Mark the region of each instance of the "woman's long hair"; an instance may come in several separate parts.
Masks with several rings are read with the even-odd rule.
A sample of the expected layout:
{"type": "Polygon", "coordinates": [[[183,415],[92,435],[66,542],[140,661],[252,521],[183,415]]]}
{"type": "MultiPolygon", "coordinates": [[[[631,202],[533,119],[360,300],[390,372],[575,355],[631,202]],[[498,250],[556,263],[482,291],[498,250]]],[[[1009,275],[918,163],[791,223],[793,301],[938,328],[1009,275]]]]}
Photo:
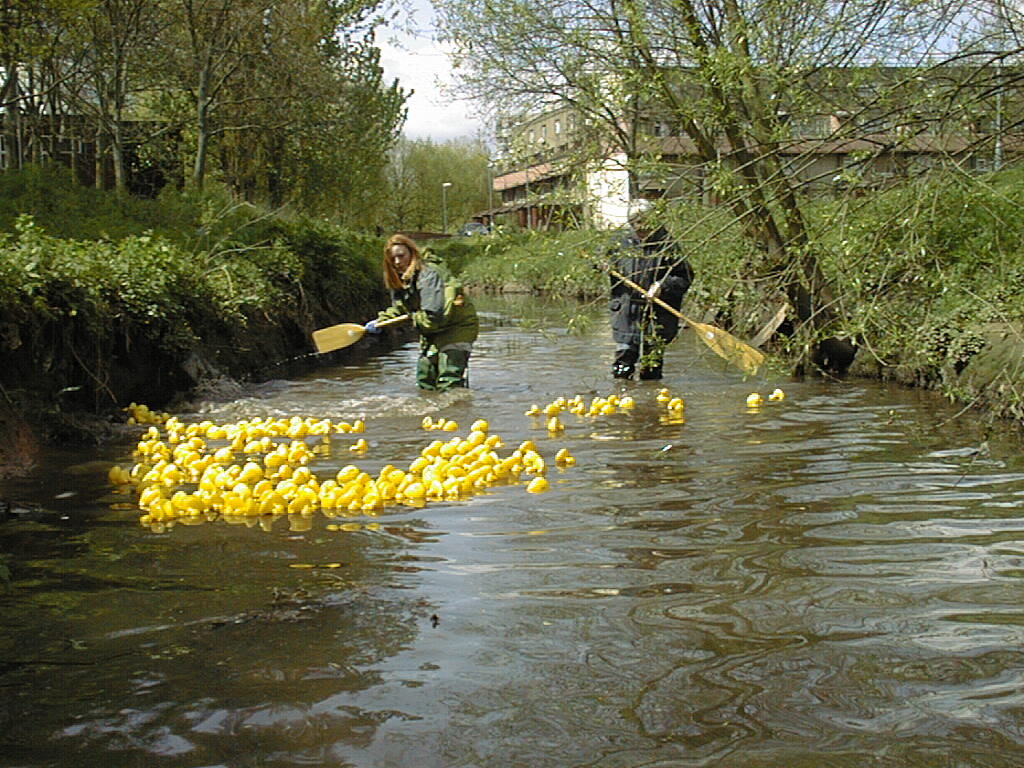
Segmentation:
{"type": "Polygon", "coordinates": [[[399,290],[407,286],[416,272],[422,266],[422,258],[418,247],[412,239],[400,234],[394,234],[388,240],[384,250],[383,267],[384,282],[387,289],[391,291],[399,290]],[[404,274],[399,274],[390,256],[390,250],[395,245],[402,245],[409,249],[412,259],[408,268],[404,274]]]}

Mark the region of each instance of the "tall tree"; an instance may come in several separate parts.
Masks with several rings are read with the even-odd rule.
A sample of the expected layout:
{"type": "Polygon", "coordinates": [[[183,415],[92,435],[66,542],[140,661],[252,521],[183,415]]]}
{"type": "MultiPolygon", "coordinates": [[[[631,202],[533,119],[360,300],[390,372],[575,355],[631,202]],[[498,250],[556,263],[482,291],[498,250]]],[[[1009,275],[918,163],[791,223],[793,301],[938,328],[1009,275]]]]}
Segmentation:
{"type": "MultiPolygon", "coordinates": [[[[792,119],[837,110],[823,101],[829,93],[862,94],[867,84],[878,86],[866,99],[863,110],[878,115],[912,94],[906,76],[891,84],[869,73],[862,82],[829,82],[830,74],[853,65],[863,68],[894,64],[927,69],[960,49],[952,33],[970,26],[969,4],[960,0],[870,0],[790,2],[786,0],[543,0],[438,0],[442,29],[458,53],[463,90],[509,111],[537,110],[553,104],[571,104],[599,136],[597,148],[622,151],[635,181],[638,171],[658,159],[637,127],[653,116],[680,127],[717,191],[756,247],[761,263],[752,266],[778,276],[809,339],[815,362],[840,369],[851,360],[855,349],[844,331],[833,289],[824,278],[800,195],[792,177],[792,119]]],[[[951,110],[948,105],[927,104],[919,93],[915,107],[928,106],[929,115],[951,110]]]]}
{"type": "Polygon", "coordinates": [[[184,147],[192,169],[179,177],[200,189],[211,171],[249,199],[278,205],[289,202],[366,225],[379,205],[387,153],[397,139],[404,119],[406,94],[398,83],[385,83],[373,32],[386,21],[380,9],[392,0],[9,0],[0,2],[0,104],[8,168],[54,155],[55,146],[42,147],[42,137],[95,138],[98,185],[103,179],[99,164],[112,156],[116,186],[125,190],[128,181],[126,124],[130,119],[149,118],[181,142],[168,153],[180,164],[184,147]]]}
{"type": "Polygon", "coordinates": [[[438,143],[428,139],[418,140],[403,139],[392,151],[386,177],[387,194],[381,212],[380,224],[392,230],[441,231],[447,217],[450,231],[488,206],[488,150],[482,141],[462,139],[438,143]]]}
{"type": "Polygon", "coordinates": [[[62,104],[62,90],[68,79],[75,76],[77,57],[84,37],[81,20],[91,12],[95,0],[4,0],[0,5],[0,109],[6,148],[5,169],[19,168],[27,162],[37,162],[53,147],[45,147],[43,141],[44,134],[54,135],[53,122],[59,118],[62,104]]]}
{"type": "Polygon", "coordinates": [[[355,213],[357,198],[374,185],[373,170],[380,170],[403,122],[405,94],[397,84],[384,85],[378,50],[373,44],[373,31],[384,20],[375,13],[379,0],[166,0],[177,20],[178,37],[169,36],[164,47],[193,113],[184,126],[195,142],[192,184],[202,186],[215,147],[225,181],[244,195],[278,205],[290,200],[321,212],[355,213]]]}
{"type": "Polygon", "coordinates": [[[281,135],[270,165],[287,185],[293,199],[308,209],[329,215],[346,225],[362,228],[374,224],[385,191],[383,181],[388,152],[397,140],[406,115],[405,104],[408,95],[397,82],[384,83],[379,50],[373,43],[372,31],[331,35],[331,42],[318,50],[319,64],[298,80],[294,95],[283,111],[293,117],[286,132],[281,135]]]}
{"type": "MultiPolygon", "coordinates": [[[[144,79],[143,74],[150,70],[149,64],[153,52],[152,41],[161,36],[164,19],[159,13],[159,6],[150,0],[95,0],[94,11],[84,19],[89,32],[89,44],[83,55],[84,76],[79,88],[71,96],[71,103],[83,113],[94,115],[97,123],[97,144],[108,146],[113,163],[115,186],[118,191],[126,192],[128,184],[128,171],[126,165],[127,143],[125,120],[131,106],[130,100],[135,92],[158,84],[154,79],[144,79]]],[[[102,175],[97,173],[97,186],[101,183],[102,175]]]]}
{"type": "Polygon", "coordinates": [[[261,44],[263,20],[274,4],[272,0],[168,0],[166,7],[170,22],[167,29],[177,34],[165,40],[165,60],[170,64],[182,90],[188,94],[193,113],[191,126],[194,142],[191,182],[194,187],[201,188],[206,178],[210,147],[213,139],[231,128],[226,119],[232,85],[243,76],[245,66],[250,59],[263,55],[261,44]]]}

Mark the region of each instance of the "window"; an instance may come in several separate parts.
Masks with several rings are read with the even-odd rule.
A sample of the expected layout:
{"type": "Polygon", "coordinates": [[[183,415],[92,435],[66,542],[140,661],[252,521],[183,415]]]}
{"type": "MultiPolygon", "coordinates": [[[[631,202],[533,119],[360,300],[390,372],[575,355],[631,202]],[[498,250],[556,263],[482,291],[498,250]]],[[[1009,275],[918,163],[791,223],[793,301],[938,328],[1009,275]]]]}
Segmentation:
{"type": "Polygon", "coordinates": [[[787,120],[791,135],[795,138],[823,138],[829,135],[830,123],[826,117],[818,116],[806,116],[802,117],[791,117],[787,120]]]}
{"type": "Polygon", "coordinates": [[[879,115],[873,116],[865,116],[859,123],[857,127],[863,132],[868,133],[886,133],[892,130],[892,124],[891,119],[887,116],[879,115]]]}
{"type": "Polygon", "coordinates": [[[561,122],[558,118],[554,122],[554,134],[557,136],[561,134],[561,122]]]}

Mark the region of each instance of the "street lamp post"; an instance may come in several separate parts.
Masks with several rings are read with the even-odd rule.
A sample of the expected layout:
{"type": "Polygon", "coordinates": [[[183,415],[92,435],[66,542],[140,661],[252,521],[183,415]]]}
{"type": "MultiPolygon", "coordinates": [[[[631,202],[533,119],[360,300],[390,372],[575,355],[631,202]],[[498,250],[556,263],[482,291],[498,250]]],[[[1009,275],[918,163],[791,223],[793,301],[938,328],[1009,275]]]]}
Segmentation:
{"type": "Polygon", "coordinates": [[[488,225],[493,232],[494,207],[494,202],[493,198],[494,186],[495,162],[491,159],[488,163],[488,206],[489,210],[488,221],[488,225]]]}
{"type": "Polygon", "coordinates": [[[448,227],[447,195],[448,188],[452,186],[452,182],[443,182],[441,186],[442,188],[442,202],[443,224],[443,233],[447,235],[448,227]]]}

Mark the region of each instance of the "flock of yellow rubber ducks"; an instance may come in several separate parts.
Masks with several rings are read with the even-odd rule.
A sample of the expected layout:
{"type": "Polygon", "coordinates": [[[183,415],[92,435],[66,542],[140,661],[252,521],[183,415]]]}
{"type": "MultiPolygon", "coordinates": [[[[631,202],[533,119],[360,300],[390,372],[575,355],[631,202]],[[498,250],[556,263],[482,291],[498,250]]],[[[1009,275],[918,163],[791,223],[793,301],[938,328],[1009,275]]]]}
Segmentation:
{"type": "MultiPolygon", "coordinates": [[[[484,419],[475,420],[465,438],[454,434],[449,440],[434,439],[405,469],[386,463],[375,476],[349,463],[325,480],[317,476],[309,466],[316,459],[328,459],[333,450],[332,441],[338,434],[357,435],[366,431],[363,419],[346,422],[295,416],[289,419],[260,418],[220,425],[207,421],[186,424],[174,416],[133,403],[127,408],[129,424],[148,426],[135,449],[136,464],[129,469],[116,465],[109,470],[109,481],[136,492],[141,523],[161,532],[178,521],[194,523],[217,519],[275,518],[281,516],[309,518],[319,512],[330,518],[377,516],[387,507],[464,499],[494,485],[526,482],[526,492],[541,493],[549,490],[548,463],[532,440],[525,440],[504,456],[499,452],[505,444],[484,419]]],[[[544,406],[533,405],[525,414],[543,420],[550,437],[556,437],[564,430],[563,413],[586,417],[604,416],[636,407],[633,397],[612,395],[585,400],[580,396],[560,397],[544,406]]],[[[666,410],[661,419],[680,424],[685,408],[684,400],[663,387],[655,398],[666,410]]],[[[457,421],[425,417],[420,424],[424,430],[458,432],[457,421]]],[[[552,456],[553,465],[560,470],[575,466],[576,458],[563,446],[552,456]]],[[[361,436],[347,447],[352,455],[363,455],[371,446],[361,436]]],[[[747,408],[758,408],[765,400],[756,392],[747,397],[747,408]]],[[[785,394],[777,388],[767,399],[782,400],[785,394]]]]}
{"type": "MultiPolygon", "coordinates": [[[[142,523],[162,530],[175,521],[199,522],[220,517],[311,516],[319,512],[329,517],[377,516],[387,506],[401,504],[419,506],[431,501],[462,499],[491,486],[527,480],[526,491],[536,494],[549,490],[548,463],[532,440],[525,440],[505,456],[498,453],[504,443],[484,419],[474,422],[467,436],[431,441],[405,469],[387,463],[374,477],[353,464],[344,465],[329,479],[318,478],[309,465],[317,458],[331,455],[331,438],[339,434],[359,434],[366,429],[362,419],[352,423],[297,417],[289,419],[255,419],[222,426],[209,421],[187,424],[172,416],[150,425],[136,446],[134,467],[113,466],[108,473],[112,484],[135,487],[142,523]]],[[[567,448],[561,448],[552,456],[555,467],[572,467],[576,461],[567,448]]],[[[428,416],[421,425],[426,429],[458,430],[456,422],[443,420],[437,427],[428,416]]],[[[363,437],[347,447],[352,454],[362,454],[370,448],[363,437]]]]}

